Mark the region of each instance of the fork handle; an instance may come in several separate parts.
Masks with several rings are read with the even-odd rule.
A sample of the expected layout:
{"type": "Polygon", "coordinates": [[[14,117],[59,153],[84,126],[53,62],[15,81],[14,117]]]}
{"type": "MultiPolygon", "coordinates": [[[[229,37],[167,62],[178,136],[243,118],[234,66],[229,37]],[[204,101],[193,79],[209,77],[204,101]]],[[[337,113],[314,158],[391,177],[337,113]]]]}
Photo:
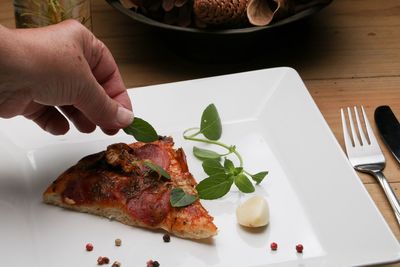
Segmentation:
{"type": "Polygon", "coordinates": [[[396,217],[399,224],[400,226],[400,205],[399,201],[383,173],[384,172],[379,171],[378,172],[374,172],[375,177],[376,177],[385,193],[388,200],[394,212],[396,217]]]}

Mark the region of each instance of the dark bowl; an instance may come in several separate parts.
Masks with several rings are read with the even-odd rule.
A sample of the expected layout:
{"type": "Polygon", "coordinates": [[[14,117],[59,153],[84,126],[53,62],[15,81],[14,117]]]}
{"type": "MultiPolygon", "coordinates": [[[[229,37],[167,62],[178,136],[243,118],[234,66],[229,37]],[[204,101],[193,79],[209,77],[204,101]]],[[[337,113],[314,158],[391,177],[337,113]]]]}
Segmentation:
{"type": "MultiPolygon", "coordinates": [[[[115,9],[133,19],[150,27],[158,33],[172,49],[179,46],[179,51],[175,52],[197,60],[209,62],[214,61],[220,62],[235,61],[244,57],[251,58],[256,55],[259,48],[264,49],[269,49],[262,43],[267,39],[273,39],[277,41],[281,39],[280,35],[286,36],[288,31],[296,32],[299,30],[297,25],[302,23],[296,23],[304,20],[329,5],[332,1],[315,5],[293,15],[266,26],[253,26],[231,29],[202,29],[190,27],[181,27],[160,22],[135,11],[123,7],[119,0],[105,0],[115,9]],[[174,45],[184,42],[185,46],[179,45],[174,45]],[[244,54],[238,51],[246,51],[244,54]]],[[[287,42],[287,39],[282,41],[287,42]]]]}

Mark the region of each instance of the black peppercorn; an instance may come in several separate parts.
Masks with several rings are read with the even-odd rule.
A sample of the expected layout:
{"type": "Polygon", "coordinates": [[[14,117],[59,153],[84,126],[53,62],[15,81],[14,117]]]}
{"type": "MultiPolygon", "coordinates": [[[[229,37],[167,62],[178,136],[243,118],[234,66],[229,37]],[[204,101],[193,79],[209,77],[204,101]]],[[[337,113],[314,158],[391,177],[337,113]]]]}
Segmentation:
{"type": "Polygon", "coordinates": [[[163,237],[164,242],[170,242],[170,235],[168,234],[164,234],[163,237]]]}

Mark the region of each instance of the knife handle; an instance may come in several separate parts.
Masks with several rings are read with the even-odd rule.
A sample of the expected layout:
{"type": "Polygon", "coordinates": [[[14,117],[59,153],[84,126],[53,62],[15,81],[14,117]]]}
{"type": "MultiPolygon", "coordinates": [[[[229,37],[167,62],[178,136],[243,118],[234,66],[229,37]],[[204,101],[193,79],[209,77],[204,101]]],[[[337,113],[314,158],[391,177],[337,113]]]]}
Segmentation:
{"type": "Polygon", "coordinates": [[[396,217],[399,224],[400,226],[400,205],[399,201],[383,173],[384,172],[378,171],[374,172],[375,178],[376,177],[385,193],[388,200],[394,212],[396,217]]]}

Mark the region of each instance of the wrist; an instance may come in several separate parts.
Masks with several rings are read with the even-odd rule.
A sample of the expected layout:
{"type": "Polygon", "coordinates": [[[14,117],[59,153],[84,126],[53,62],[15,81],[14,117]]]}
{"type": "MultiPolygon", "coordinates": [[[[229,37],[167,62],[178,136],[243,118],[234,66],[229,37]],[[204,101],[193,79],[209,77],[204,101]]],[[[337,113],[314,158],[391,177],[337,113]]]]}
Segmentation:
{"type": "Polygon", "coordinates": [[[10,52],[11,48],[10,43],[10,30],[1,25],[0,26],[0,39],[2,40],[0,43],[0,69],[3,71],[0,71],[0,93],[12,83],[10,72],[11,59],[13,56],[10,52]]]}
{"type": "Polygon", "coordinates": [[[25,88],[29,79],[27,74],[31,64],[29,58],[32,56],[29,56],[30,53],[22,41],[18,36],[18,30],[13,29],[9,29],[1,25],[0,26],[0,46],[0,92],[20,89],[25,88]]]}

